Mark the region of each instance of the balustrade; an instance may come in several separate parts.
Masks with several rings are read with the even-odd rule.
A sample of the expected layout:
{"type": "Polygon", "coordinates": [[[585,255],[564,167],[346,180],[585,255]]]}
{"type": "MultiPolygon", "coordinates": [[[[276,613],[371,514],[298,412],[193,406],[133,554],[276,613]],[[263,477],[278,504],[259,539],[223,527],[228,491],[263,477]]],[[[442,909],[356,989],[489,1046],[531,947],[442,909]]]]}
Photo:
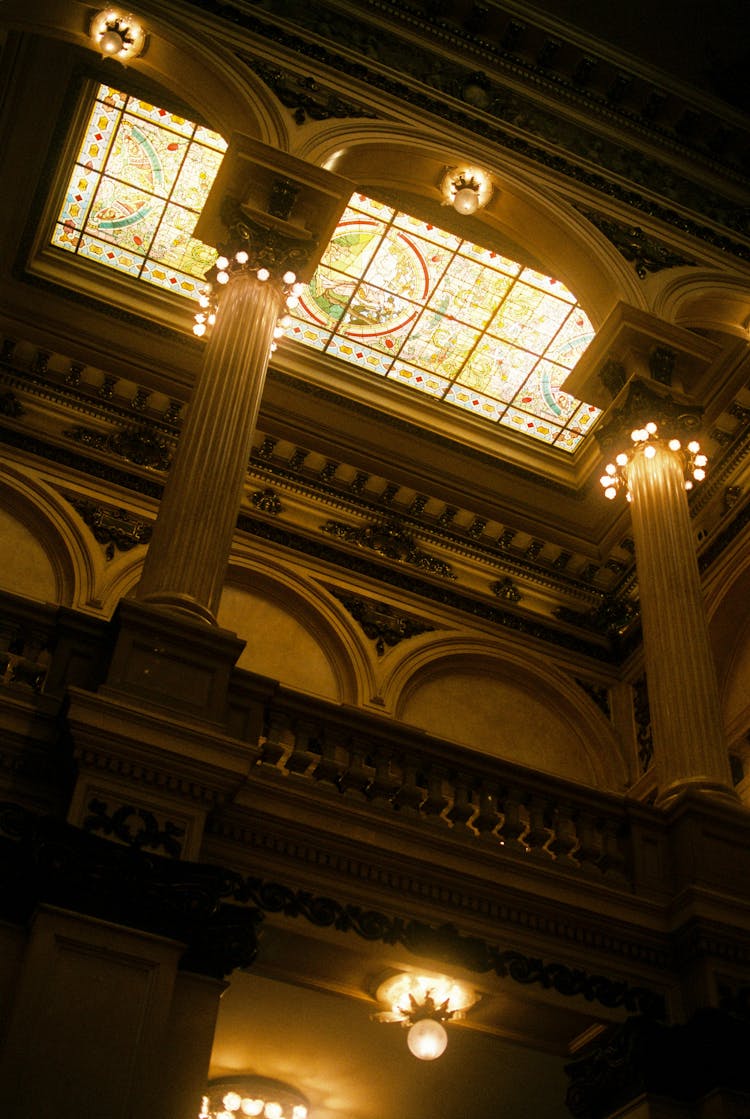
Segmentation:
{"type": "Polygon", "coordinates": [[[370,714],[301,695],[279,688],[265,704],[265,738],[261,744],[261,770],[276,769],[296,779],[305,779],[355,805],[439,829],[457,838],[469,839],[520,859],[623,882],[629,870],[629,842],[626,810],[621,800],[441,740],[370,714]]]}

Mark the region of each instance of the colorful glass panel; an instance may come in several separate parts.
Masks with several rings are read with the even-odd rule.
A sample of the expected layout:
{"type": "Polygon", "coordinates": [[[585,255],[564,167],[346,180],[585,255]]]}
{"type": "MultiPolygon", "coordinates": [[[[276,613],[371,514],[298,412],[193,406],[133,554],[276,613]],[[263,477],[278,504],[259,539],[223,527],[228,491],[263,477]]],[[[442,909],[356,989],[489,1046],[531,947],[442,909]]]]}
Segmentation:
{"type": "Polygon", "coordinates": [[[286,335],[396,383],[571,454],[600,415],[596,408],[575,400],[560,387],[594,336],[592,324],[565,284],[488,249],[358,193],[352,197],[309,286],[304,290],[286,335]]]}
{"type": "Polygon", "coordinates": [[[103,85],[98,90],[51,239],[53,245],[189,299],[198,299],[205,273],[216,260],[217,251],[192,238],[194,228],[227,147],[220,135],[159,107],[103,85]]]}

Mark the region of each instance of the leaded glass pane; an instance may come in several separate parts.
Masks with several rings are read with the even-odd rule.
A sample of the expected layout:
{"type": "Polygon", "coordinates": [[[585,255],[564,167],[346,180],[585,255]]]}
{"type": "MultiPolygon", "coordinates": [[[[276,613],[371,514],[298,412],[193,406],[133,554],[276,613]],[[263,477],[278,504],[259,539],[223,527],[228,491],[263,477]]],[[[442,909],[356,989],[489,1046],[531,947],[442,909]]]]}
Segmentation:
{"type": "Polygon", "coordinates": [[[217,172],[226,144],[216,133],[149,103],[102,85],[94,103],[51,239],[52,245],[194,300],[199,294],[205,274],[217,258],[215,250],[196,241],[191,234],[217,172]]]}

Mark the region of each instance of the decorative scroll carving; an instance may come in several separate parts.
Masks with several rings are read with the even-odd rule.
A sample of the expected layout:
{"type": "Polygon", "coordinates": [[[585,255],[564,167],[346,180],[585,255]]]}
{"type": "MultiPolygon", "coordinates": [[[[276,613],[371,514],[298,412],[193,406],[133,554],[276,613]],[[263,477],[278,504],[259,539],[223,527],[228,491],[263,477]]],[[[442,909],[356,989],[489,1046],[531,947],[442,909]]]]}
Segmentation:
{"type": "Polygon", "coordinates": [[[185,829],[167,820],[160,825],[155,814],[144,808],[128,804],[113,808],[99,798],[92,798],[87,806],[89,814],[83,821],[83,831],[98,833],[114,838],[127,845],[139,849],[145,848],[156,851],[163,849],[164,853],[171,858],[179,858],[182,851],[182,840],[185,835],[185,829]]]}
{"type": "Polygon", "coordinates": [[[316,926],[354,932],[364,939],[394,945],[400,944],[415,954],[437,960],[445,960],[474,972],[491,972],[524,985],[538,985],[568,997],[582,996],[588,1001],[612,1008],[618,1007],[656,1019],[663,1017],[665,1009],[662,997],[649,990],[578,969],[528,956],[517,951],[504,949],[477,937],[464,936],[452,925],[431,926],[417,921],[389,917],[379,912],[341,903],[327,897],[316,897],[307,892],[252,877],[244,878],[237,876],[232,883],[230,896],[238,902],[250,902],[263,912],[283,913],[290,917],[302,917],[316,926]]]}
{"type": "Polygon", "coordinates": [[[588,681],[576,677],[576,682],[602,711],[608,719],[611,715],[610,698],[610,693],[608,688],[596,685],[588,681]]]}
{"type": "Polygon", "coordinates": [[[137,465],[164,471],[168,470],[171,463],[171,454],[167,441],[146,425],[123,431],[107,434],[80,426],[67,430],[63,433],[72,440],[92,449],[106,453],[112,453],[137,465]]]}
{"type": "Polygon", "coordinates": [[[625,631],[638,614],[637,607],[632,601],[611,596],[607,596],[598,607],[588,611],[577,611],[565,606],[557,607],[553,612],[555,617],[565,622],[586,628],[604,635],[613,636],[621,634],[625,631]]]}
{"type": "Polygon", "coordinates": [[[284,106],[292,111],[293,118],[298,125],[304,124],[307,119],[318,121],[330,119],[359,118],[375,118],[378,114],[362,106],[342,99],[334,92],[324,89],[311,77],[300,77],[253,59],[250,64],[254,70],[274,93],[284,106]]]}
{"type": "Polygon", "coordinates": [[[378,655],[384,655],[386,646],[394,647],[403,640],[427,632],[432,632],[436,628],[407,615],[398,613],[389,605],[378,602],[369,602],[361,598],[348,596],[334,591],[335,595],[359,624],[367,637],[375,641],[378,655]]]}
{"type": "Polygon", "coordinates": [[[516,585],[508,576],[503,580],[492,583],[490,588],[495,596],[513,604],[518,603],[523,597],[516,585]]]}
{"type": "Polygon", "coordinates": [[[64,496],[82,517],[85,522],[91,529],[96,540],[103,545],[113,544],[119,551],[125,552],[140,544],[146,544],[151,540],[152,526],[146,522],[134,517],[124,509],[117,509],[96,503],[89,499],[65,492],[64,496]]]}
{"type": "Polygon", "coordinates": [[[605,423],[595,429],[595,437],[605,457],[624,443],[629,446],[631,429],[648,421],[655,421],[662,435],[673,434],[681,438],[696,431],[700,424],[703,410],[697,406],[685,404],[675,400],[671,395],[664,395],[652,389],[652,382],[647,383],[634,379],[630,383],[623,403],[615,409],[605,423]]]}
{"type": "Polygon", "coordinates": [[[276,492],[272,488],[267,488],[261,491],[257,491],[251,495],[250,500],[253,505],[259,510],[272,516],[278,516],[282,511],[282,503],[276,492]]]}
{"type": "MultiPolygon", "coordinates": [[[[223,200],[221,208],[221,218],[227,229],[227,239],[220,249],[231,258],[239,249],[249,254],[245,267],[249,270],[265,268],[276,275],[289,270],[300,274],[318,244],[308,231],[300,228],[298,235],[286,232],[272,225],[250,216],[236,199],[228,197],[223,200]]],[[[277,188],[277,193],[272,196],[269,204],[281,206],[280,195],[283,185],[277,188]]]]}
{"type": "Polygon", "coordinates": [[[368,548],[380,555],[393,560],[416,567],[423,571],[449,579],[456,579],[456,576],[448,564],[417,548],[413,535],[408,532],[395,520],[388,520],[360,528],[356,528],[337,521],[328,521],[322,527],[322,531],[329,535],[364,548],[368,548]]]}
{"type": "Polygon", "coordinates": [[[632,684],[633,698],[633,711],[636,729],[636,735],[641,772],[645,772],[652,766],[654,750],[650,711],[646,677],[645,673],[632,684]]]}
{"type": "Polygon", "coordinates": [[[615,247],[625,259],[633,263],[637,275],[643,280],[647,275],[667,268],[685,266],[694,266],[697,262],[673,251],[660,241],[647,234],[639,227],[618,221],[581,205],[575,206],[615,247]]]}

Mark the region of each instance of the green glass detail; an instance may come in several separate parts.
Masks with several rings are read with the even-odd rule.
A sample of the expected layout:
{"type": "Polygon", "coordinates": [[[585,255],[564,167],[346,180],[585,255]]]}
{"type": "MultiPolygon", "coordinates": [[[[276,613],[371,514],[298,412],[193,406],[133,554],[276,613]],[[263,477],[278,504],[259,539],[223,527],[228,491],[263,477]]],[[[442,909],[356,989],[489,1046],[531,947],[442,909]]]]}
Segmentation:
{"type": "Polygon", "coordinates": [[[196,301],[206,272],[213,266],[217,252],[191,236],[227,146],[218,134],[149,103],[102,84],[98,90],[50,242],[82,258],[196,301]]]}

